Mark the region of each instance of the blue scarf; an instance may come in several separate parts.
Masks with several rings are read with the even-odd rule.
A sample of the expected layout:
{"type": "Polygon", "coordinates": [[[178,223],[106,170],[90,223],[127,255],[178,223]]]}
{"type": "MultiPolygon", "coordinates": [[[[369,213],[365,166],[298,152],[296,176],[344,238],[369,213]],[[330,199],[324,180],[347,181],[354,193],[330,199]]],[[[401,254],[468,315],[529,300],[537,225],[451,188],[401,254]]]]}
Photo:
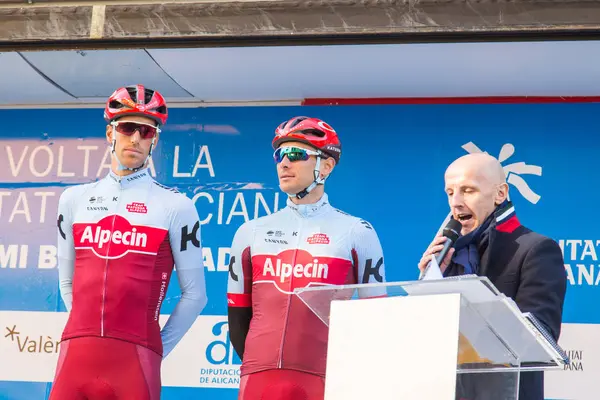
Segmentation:
{"type": "Polygon", "coordinates": [[[444,272],[444,276],[451,276],[473,274],[478,274],[480,261],[480,251],[487,247],[487,243],[489,239],[489,229],[493,226],[492,222],[495,218],[495,213],[491,213],[482,224],[478,228],[464,236],[459,237],[454,246],[455,251],[450,264],[444,272]]]}

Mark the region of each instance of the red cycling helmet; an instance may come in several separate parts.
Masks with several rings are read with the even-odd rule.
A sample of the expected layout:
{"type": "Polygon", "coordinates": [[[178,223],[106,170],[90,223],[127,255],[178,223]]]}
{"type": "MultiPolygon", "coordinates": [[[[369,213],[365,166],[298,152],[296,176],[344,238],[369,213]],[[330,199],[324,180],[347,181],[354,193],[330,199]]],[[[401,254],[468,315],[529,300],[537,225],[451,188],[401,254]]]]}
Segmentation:
{"type": "Polygon", "coordinates": [[[165,125],[168,115],[166,103],[162,95],[157,91],[145,88],[142,84],[124,87],[115,90],[107,101],[103,116],[108,124],[116,119],[127,115],[148,117],[154,120],[160,125],[165,125]]]}
{"type": "Polygon", "coordinates": [[[341,155],[341,143],[335,130],[328,124],[320,119],[302,116],[291,118],[291,119],[280,124],[275,131],[275,136],[272,143],[274,149],[277,149],[283,142],[295,141],[304,143],[317,149],[329,156],[334,158],[338,165],[341,155]]]}

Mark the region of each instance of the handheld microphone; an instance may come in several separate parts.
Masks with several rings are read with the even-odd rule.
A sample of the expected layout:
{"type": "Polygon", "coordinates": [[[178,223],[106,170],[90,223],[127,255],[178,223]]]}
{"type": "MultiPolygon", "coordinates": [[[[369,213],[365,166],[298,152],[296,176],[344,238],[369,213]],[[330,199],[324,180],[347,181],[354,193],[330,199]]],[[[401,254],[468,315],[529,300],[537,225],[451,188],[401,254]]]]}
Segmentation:
{"type": "Polygon", "coordinates": [[[444,247],[438,254],[436,257],[436,261],[438,262],[438,266],[442,262],[450,249],[453,245],[458,239],[461,235],[462,225],[458,221],[454,219],[450,219],[446,226],[443,230],[443,234],[447,239],[444,243],[444,247]]]}
{"type": "MultiPolygon", "coordinates": [[[[444,228],[442,235],[448,239],[443,243],[443,248],[436,256],[436,260],[439,266],[446,256],[448,252],[453,245],[458,239],[461,235],[462,225],[458,221],[454,219],[450,219],[444,228]]],[[[431,264],[431,260],[422,273],[419,279],[422,279],[427,271],[431,264]]]]}

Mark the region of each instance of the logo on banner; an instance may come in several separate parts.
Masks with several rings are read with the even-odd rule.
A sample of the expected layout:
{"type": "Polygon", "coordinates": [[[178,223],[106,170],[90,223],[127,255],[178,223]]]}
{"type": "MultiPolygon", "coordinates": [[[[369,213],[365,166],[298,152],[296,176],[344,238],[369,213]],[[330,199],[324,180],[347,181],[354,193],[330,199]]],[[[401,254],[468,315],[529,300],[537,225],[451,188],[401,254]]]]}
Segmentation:
{"type": "Polygon", "coordinates": [[[596,286],[600,285],[600,263],[598,263],[598,255],[600,248],[596,247],[600,245],[600,240],[596,239],[559,239],[558,243],[563,255],[568,282],[572,285],[581,286],[596,286]]]}
{"type": "Polygon", "coordinates": [[[585,323],[563,323],[559,343],[569,358],[569,363],[557,370],[550,370],[545,372],[546,377],[544,382],[546,399],[563,399],[594,400],[598,399],[598,372],[600,371],[598,339],[600,332],[600,326],[595,319],[592,323],[585,323]]]}
{"type": "Polygon", "coordinates": [[[49,354],[58,353],[60,340],[46,335],[32,336],[34,335],[28,335],[20,331],[17,325],[13,325],[11,326],[6,326],[4,338],[12,343],[17,347],[18,352],[23,353],[30,353],[49,354]]]}
{"type": "MultiPolygon", "coordinates": [[[[515,162],[504,166],[503,167],[508,183],[514,186],[524,198],[533,204],[537,204],[541,197],[541,196],[533,191],[525,180],[521,175],[531,175],[542,176],[542,167],[535,165],[529,165],[524,162],[515,162]]],[[[507,143],[503,145],[497,158],[501,164],[502,163],[511,157],[515,151],[514,145],[507,143]]],[[[461,146],[466,151],[471,154],[474,153],[488,153],[483,151],[476,145],[472,141],[461,146]]]]}
{"type": "Polygon", "coordinates": [[[584,357],[583,353],[584,353],[582,349],[578,349],[576,350],[570,350],[566,351],[567,355],[569,358],[570,362],[563,367],[565,371],[584,371],[584,357]]]}
{"type": "Polygon", "coordinates": [[[230,340],[227,320],[215,324],[212,328],[212,334],[215,340],[209,343],[206,349],[205,353],[207,361],[215,367],[206,368],[202,368],[200,372],[200,383],[212,386],[239,388],[240,369],[241,361],[234,349],[230,340]]]}

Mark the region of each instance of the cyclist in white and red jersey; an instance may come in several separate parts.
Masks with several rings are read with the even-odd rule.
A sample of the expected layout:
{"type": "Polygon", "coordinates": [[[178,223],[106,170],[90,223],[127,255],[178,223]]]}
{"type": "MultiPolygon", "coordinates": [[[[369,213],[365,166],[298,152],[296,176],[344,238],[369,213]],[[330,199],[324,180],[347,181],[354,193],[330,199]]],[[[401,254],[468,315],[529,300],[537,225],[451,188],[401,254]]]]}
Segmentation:
{"type": "Polygon", "coordinates": [[[160,93],[140,85],[118,88],[107,101],[104,116],[107,122],[106,137],[112,148],[111,170],[106,177],[96,182],[70,187],[60,195],[58,210],[58,265],[61,296],[70,315],[63,332],[58,362],[50,400],[117,399],[154,400],[160,398],[161,382],[160,369],[162,360],[182,338],[207,303],[198,213],[192,201],[182,193],[159,184],[148,174],[148,161],[157,143],[161,127],[167,120],[167,105],[160,93]],[[160,309],[166,293],[175,263],[182,296],[162,330],[159,324],[160,309]]]}
{"type": "MultiPolygon", "coordinates": [[[[374,228],[366,221],[347,214],[333,207],[324,191],[324,183],[340,160],[341,144],[335,130],[321,119],[304,117],[295,117],[277,127],[273,145],[280,187],[288,195],[287,206],[276,213],[246,222],[236,231],[231,250],[228,284],[228,315],[230,338],[235,350],[242,360],[239,400],[323,400],[327,344],[327,326],[292,292],[297,288],[315,285],[328,285],[385,282],[385,272],[382,248],[374,228]]],[[[385,295],[385,290],[373,287],[359,290],[359,297],[372,297],[385,295]]]]}

